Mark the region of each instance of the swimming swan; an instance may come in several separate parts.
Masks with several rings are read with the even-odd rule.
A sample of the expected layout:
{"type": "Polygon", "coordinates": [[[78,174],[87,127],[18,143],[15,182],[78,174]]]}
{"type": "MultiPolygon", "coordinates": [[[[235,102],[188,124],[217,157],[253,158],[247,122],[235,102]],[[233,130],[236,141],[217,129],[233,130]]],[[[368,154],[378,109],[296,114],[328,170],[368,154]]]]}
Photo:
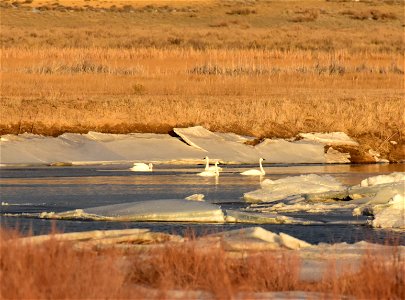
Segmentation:
{"type": "Polygon", "coordinates": [[[218,162],[215,162],[214,170],[203,171],[203,172],[197,174],[198,176],[209,177],[219,176],[219,171],[217,166],[218,164],[218,162]]]}
{"type": "Polygon", "coordinates": [[[261,158],[260,157],[259,162],[260,170],[255,169],[251,169],[240,173],[241,175],[256,176],[261,176],[265,175],[265,171],[262,166],[262,161],[265,159],[261,158]]]}
{"type": "Polygon", "coordinates": [[[151,163],[147,164],[143,163],[134,163],[133,167],[130,168],[131,171],[142,172],[152,172],[153,166],[153,164],[151,163]]]}
{"type": "Polygon", "coordinates": [[[209,166],[209,157],[207,156],[204,158],[206,161],[205,171],[215,171],[217,167],[218,171],[222,171],[222,168],[217,166],[218,167],[213,166],[209,166]]]}

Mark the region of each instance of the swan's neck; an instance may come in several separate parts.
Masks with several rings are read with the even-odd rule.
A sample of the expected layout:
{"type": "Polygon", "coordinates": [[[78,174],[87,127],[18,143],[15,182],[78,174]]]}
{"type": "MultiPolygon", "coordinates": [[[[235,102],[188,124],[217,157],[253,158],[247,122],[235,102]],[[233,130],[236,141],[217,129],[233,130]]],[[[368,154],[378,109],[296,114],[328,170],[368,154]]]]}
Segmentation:
{"type": "Polygon", "coordinates": [[[215,165],[215,172],[216,176],[219,176],[218,162],[216,162],[215,165]]]}
{"type": "Polygon", "coordinates": [[[262,165],[262,161],[261,160],[259,161],[260,169],[261,172],[264,176],[265,172],[262,165]]]}
{"type": "Polygon", "coordinates": [[[151,172],[153,168],[153,164],[151,163],[150,162],[149,167],[149,168],[151,172]]]}
{"type": "Polygon", "coordinates": [[[210,158],[206,157],[206,163],[205,170],[209,170],[209,159],[210,158]]]}

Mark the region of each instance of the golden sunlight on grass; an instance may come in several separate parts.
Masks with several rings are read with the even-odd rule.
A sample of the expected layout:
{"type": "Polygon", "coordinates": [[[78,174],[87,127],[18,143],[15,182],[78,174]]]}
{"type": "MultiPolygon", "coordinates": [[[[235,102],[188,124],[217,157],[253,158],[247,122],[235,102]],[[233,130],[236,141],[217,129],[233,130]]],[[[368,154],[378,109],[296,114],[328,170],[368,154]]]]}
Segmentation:
{"type": "Polygon", "coordinates": [[[70,298],[161,298],[174,290],[210,292],[217,299],[228,299],[240,293],[246,296],[259,292],[282,291],[296,291],[323,292],[335,297],[346,295],[358,298],[400,299],[404,298],[404,261],[395,250],[382,256],[374,256],[372,252],[365,255],[357,271],[349,271],[338,274],[332,263],[321,281],[317,282],[302,281],[299,276],[301,262],[296,252],[290,251],[269,251],[231,255],[221,247],[199,247],[194,238],[182,244],[166,244],[146,250],[107,248],[103,250],[93,250],[78,248],[72,244],[59,242],[52,240],[38,244],[23,244],[17,240],[18,234],[2,229],[0,233],[0,275],[2,279],[0,290],[2,298],[36,299],[43,298],[51,299],[70,298]]]}
{"type": "Polygon", "coordinates": [[[402,145],[405,132],[404,105],[404,44],[403,37],[404,15],[397,12],[403,7],[404,1],[295,1],[172,1],[58,1],[0,1],[2,7],[1,72],[0,134],[29,132],[54,136],[66,132],[86,132],[90,130],[118,133],[139,132],[169,132],[174,127],[201,125],[215,131],[229,131],[261,137],[290,137],[299,132],[320,131],[343,131],[358,139],[362,139],[381,152],[388,151],[386,140],[393,136],[398,145],[402,145]]]}

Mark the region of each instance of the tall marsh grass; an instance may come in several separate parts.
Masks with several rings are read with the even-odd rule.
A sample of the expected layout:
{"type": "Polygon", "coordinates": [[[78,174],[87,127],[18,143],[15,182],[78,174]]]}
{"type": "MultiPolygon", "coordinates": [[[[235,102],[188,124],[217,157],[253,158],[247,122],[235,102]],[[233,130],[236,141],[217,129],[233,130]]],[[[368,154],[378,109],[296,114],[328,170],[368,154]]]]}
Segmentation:
{"type": "Polygon", "coordinates": [[[156,298],[168,297],[170,291],[177,290],[208,292],[218,299],[230,299],[240,293],[246,296],[256,292],[285,291],[300,291],[323,292],[332,297],[353,296],[357,298],[403,299],[405,295],[403,270],[404,260],[395,249],[385,254],[370,252],[364,255],[359,268],[338,274],[332,263],[320,282],[301,281],[299,275],[301,264],[298,253],[291,251],[277,251],[250,253],[242,255],[230,255],[221,247],[203,247],[193,239],[181,244],[164,244],[160,247],[140,251],[117,248],[108,248],[93,250],[75,247],[68,243],[62,243],[52,240],[38,244],[23,244],[18,241],[16,233],[1,228],[0,237],[0,275],[2,283],[0,287],[0,297],[8,299],[55,299],[68,298],[72,299],[107,298],[121,299],[156,298]]]}
{"type": "Polygon", "coordinates": [[[56,135],[67,131],[84,132],[91,130],[120,133],[149,131],[167,133],[174,127],[201,125],[213,130],[228,131],[260,137],[288,137],[302,131],[344,131],[355,137],[369,134],[382,140],[399,131],[403,135],[404,121],[403,113],[404,108],[403,57],[399,55],[375,53],[352,54],[346,50],[329,53],[306,51],[223,50],[165,49],[146,48],[126,50],[93,48],[87,49],[31,49],[11,48],[2,50],[2,91],[0,133],[22,133],[26,131],[34,133],[56,135]]]}

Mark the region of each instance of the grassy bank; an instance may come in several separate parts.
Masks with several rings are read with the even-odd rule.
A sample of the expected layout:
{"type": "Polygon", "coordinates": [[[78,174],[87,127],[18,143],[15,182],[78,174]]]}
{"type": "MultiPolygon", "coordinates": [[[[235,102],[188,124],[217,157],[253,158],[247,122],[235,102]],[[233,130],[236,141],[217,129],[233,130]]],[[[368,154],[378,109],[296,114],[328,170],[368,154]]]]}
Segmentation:
{"type": "MultiPolygon", "coordinates": [[[[109,2],[85,1],[2,1],[2,24],[0,134],[30,132],[55,136],[65,132],[85,132],[89,130],[118,133],[139,132],[168,132],[174,127],[201,125],[215,131],[229,131],[261,137],[290,137],[299,132],[318,131],[343,131],[378,148],[389,138],[403,144],[404,127],[404,66],[403,13],[404,1],[183,1],[115,1],[109,2]]],[[[386,142],[380,150],[391,151],[386,142]]]]}

